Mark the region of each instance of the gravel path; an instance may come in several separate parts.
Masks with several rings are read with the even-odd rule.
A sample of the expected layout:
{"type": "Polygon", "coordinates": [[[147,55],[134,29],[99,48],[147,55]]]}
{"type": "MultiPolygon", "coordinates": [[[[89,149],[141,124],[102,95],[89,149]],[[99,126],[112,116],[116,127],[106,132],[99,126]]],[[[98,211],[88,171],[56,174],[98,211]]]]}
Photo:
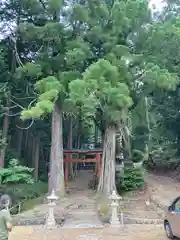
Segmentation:
{"type": "Polygon", "coordinates": [[[21,239],[26,240],[63,240],[98,240],[102,239],[107,240],[136,240],[134,239],[141,240],[166,240],[166,238],[162,226],[148,225],[129,225],[124,228],[119,230],[115,229],[112,230],[108,228],[100,229],[64,229],[60,228],[52,230],[46,231],[42,228],[22,227],[16,227],[12,232],[9,240],[17,240],[21,239]]]}

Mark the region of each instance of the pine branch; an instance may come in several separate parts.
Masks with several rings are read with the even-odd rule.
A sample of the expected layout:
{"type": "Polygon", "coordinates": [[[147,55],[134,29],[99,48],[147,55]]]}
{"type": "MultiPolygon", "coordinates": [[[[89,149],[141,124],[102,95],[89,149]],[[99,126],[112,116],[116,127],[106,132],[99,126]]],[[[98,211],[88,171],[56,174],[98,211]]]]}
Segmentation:
{"type": "Polygon", "coordinates": [[[20,128],[18,129],[26,130],[30,128],[33,124],[34,123],[34,119],[32,119],[30,124],[25,128],[21,128],[20,126],[16,125],[16,127],[20,128]]]}
{"type": "Polygon", "coordinates": [[[45,10],[47,10],[45,4],[42,0],[39,0],[40,3],[44,9],[45,10]]]}

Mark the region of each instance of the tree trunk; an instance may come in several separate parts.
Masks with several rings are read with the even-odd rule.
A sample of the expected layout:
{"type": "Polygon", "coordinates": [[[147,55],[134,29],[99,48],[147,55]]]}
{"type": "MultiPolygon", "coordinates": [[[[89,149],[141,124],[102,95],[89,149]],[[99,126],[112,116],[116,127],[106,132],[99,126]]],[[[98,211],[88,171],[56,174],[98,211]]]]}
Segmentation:
{"type": "Polygon", "coordinates": [[[36,145],[36,137],[34,136],[31,137],[32,141],[30,142],[32,142],[31,149],[31,167],[33,168],[35,163],[35,159],[36,145]]]}
{"type": "Polygon", "coordinates": [[[62,111],[55,104],[55,106],[52,113],[52,125],[51,142],[51,146],[50,163],[50,167],[49,186],[49,192],[50,192],[54,189],[58,194],[59,196],[63,196],[65,195],[64,178],[64,165],[63,146],[63,141],[62,122],[62,111]]]}
{"type": "MultiPolygon", "coordinates": [[[[72,144],[73,134],[72,130],[73,132],[73,119],[70,115],[69,122],[69,127],[68,142],[68,149],[72,149],[72,144]]],[[[69,173],[71,180],[74,176],[73,167],[73,163],[69,163],[69,167],[68,165],[69,171],[69,173]]]]}
{"type": "Polygon", "coordinates": [[[77,130],[78,138],[78,143],[80,149],[82,146],[82,118],[81,114],[82,116],[81,110],[80,108],[79,112],[80,110],[78,120],[78,132],[77,130]]]}
{"type": "Polygon", "coordinates": [[[94,139],[95,149],[97,147],[98,137],[98,129],[96,125],[94,124],[95,133],[94,134],[94,139]]]}
{"type": "MultiPolygon", "coordinates": [[[[5,114],[3,124],[2,139],[6,140],[5,141],[5,143],[7,143],[7,139],[9,124],[9,117],[10,116],[6,115],[5,114]]],[[[3,168],[4,167],[4,163],[5,151],[6,147],[3,147],[0,151],[0,168],[3,168]]],[[[9,110],[6,112],[9,113],[9,110]]]]}
{"type": "Polygon", "coordinates": [[[25,158],[29,159],[28,160],[28,166],[31,167],[32,167],[32,160],[34,156],[33,157],[33,152],[32,147],[33,149],[32,133],[30,131],[28,135],[27,149],[25,153],[25,158]]]}
{"type": "Polygon", "coordinates": [[[21,156],[22,143],[23,135],[23,129],[18,129],[18,135],[17,150],[17,155],[19,159],[21,156]]]}
{"type": "Polygon", "coordinates": [[[102,165],[100,180],[99,181],[97,193],[103,195],[105,196],[103,197],[109,197],[113,190],[116,190],[115,177],[115,161],[116,151],[115,153],[116,145],[116,129],[114,125],[110,125],[106,128],[103,145],[102,165]]]}
{"type": "Polygon", "coordinates": [[[73,133],[72,135],[73,127],[73,120],[71,116],[69,119],[69,128],[68,141],[68,148],[71,149],[72,149],[72,143],[73,133]]]}
{"type": "Polygon", "coordinates": [[[39,156],[40,150],[39,152],[40,148],[40,137],[38,133],[35,139],[35,147],[34,151],[35,149],[34,158],[34,178],[37,183],[38,181],[39,165],[39,156]]]}
{"type": "Polygon", "coordinates": [[[178,130],[176,134],[177,134],[177,135],[176,150],[177,148],[176,152],[176,156],[178,156],[179,158],[180,154],[180,133],[178,130]]]}
{"type": "Polygon", "coordinates": [[[28,134],[29,130],[25,130],[23,136],[24,134],[23,138],[21,152],[21,156],[26,159],[27,158],[26,154],[27,156],[26,152],[27,153],[28,137],[28,134]]]}
{"type": "Polygon", "coordinates": [[[28,149],[28,145],[29,133],[29,129],[27,129],[26,132],[25,139],[25,143],[24,147],[25,151],[28,149]]]}

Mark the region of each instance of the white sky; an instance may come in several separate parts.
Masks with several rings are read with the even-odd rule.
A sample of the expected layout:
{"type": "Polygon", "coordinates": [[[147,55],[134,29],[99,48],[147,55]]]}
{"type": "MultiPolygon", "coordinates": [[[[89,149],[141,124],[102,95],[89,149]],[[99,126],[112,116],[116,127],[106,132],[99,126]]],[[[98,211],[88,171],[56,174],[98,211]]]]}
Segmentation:
{"type": "MultiPolygon", "coordinates": [[[[162,8],[165,3],[163,2],[166,0],[149,0],[149,5],[152,10],[155,5],[155,9],[153,10],[157,11],[155,10],[160,11],[161,11],[162,8]]],[[[8,27],[3,26],[3,27],[5,31],[5,33],[8,29],[8,27]]],[[[2,2],[3,2],[7,0],[0,0],[2,2]]],[[[2,29],[0,29],[0,31],[1,33],[2,29]]],[[[12,23],[9,25],[12,26],[12,23]]],[[[1,36],[0,38],[1,40],[1,36]]]]}
{"type": "Polygon", "coordinates": [[[161,0],[149,0],[150,6],[155,5],[158,10],[162,9],[162,6],[166,3],[162,3],[165,1],[161,0]]]}

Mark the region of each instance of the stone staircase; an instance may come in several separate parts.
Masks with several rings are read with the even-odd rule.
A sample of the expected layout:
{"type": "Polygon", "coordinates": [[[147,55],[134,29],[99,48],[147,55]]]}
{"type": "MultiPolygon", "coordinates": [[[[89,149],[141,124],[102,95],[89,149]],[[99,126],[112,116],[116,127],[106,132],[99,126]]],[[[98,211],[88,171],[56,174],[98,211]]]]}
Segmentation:
{"type": "MultiPolygon", "coordinates": [[[[69,194],[65,197],[67,198],[59,199],[54,211],[57,223],[63,227],[61,228],[102,228],[104,223],[107,226],[111,213],[108,209],[108,213],[101,216],[101,212],[98,212],[98,209],[101,204],[103,210],[103,205],[107,206],[107,202],[103,203],[104,199],[96,199],[93,190],[88,189],[88,182],[92,179],[93,175],[92,171],[85,170],[81,170],[76,178],[73,182],[70,182],[68,190],[69,194]]],[[[126,194],[120,202],[119,214],[123,213],[124,221],[124,225],[135,224],[158,224],[162,222],[163,210],[157,207],[157,204],[154,204],[154,201],[151,201],[149,191],[147,189],[126,194]],[[149,201],[149,204],[146,203],[149,201]]],[[[17,216],[14,222],[17,225],[44,225],[45,221],[46,214],[48,209],[47,204],[42,204],[37,206],[33,209],[23,213],[17,216]]],[[[153,176],[154,185],[161,180],[157,179],[153,176]]],[[[159,196],[160,191],[154,191],[155,196],[159,196]]],[[[158,183],[158,186],[153,186],[153,188],[161,186],[158,183]]],[[[163,185],[166,190],[171,189],[166,187],[163,185]]],[[[152,178],[148,181],[151,183],[152,178]]],[[[175,189],[176,192],[179,189],[175,189]]]]}
{"type": "Polygon", "coordinates": [[[73,204],[69,207],[68,212],[66,215],[66,219],[63,227],[66,228],[99,228],[103,227],[103,226],[98,217],[94,195],[92,190],[88,189],[88,184],[92,177],[93,176],[91,171],[84,170],[83,172],[83,170],[79,172],[79,176],[78,177],[69,190],[72,199],[74,199],[74,200],[73,204]]]}

